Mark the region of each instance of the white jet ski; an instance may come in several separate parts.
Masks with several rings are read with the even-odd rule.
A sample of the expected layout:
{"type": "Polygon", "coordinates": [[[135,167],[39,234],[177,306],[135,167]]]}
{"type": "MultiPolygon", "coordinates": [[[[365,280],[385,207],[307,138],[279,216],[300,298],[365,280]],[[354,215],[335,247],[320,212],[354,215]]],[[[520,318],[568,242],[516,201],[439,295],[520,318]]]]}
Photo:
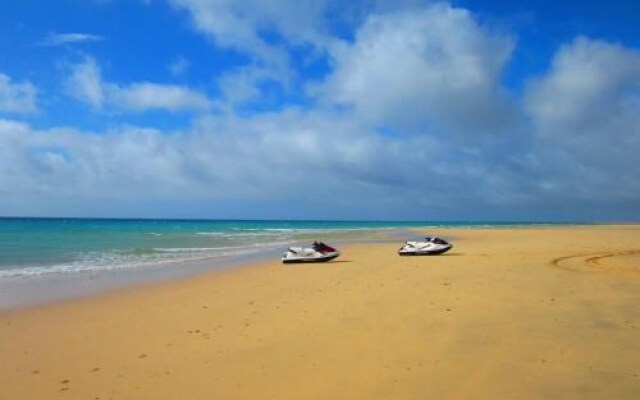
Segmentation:
{"type": "Polygon", "coordinates": [[[452,245],[443,239],[435,237],[426,237],[424,241],[407,241],[404,246],[400,248],[398,252],[400,256],[411,255],[435,255],[444,253],[448,251],[452,248],[452,245]]]}
{"type": "Polygon", "coordinates": [[[314,242],[311,248],[301,247],[290,247],[284,255],[282,259],[282,263],[292,263],[315,262],[324,262],[329,261],[339,256],[340,252],[334,248],[327,245],[321,242],[314,242]]]}

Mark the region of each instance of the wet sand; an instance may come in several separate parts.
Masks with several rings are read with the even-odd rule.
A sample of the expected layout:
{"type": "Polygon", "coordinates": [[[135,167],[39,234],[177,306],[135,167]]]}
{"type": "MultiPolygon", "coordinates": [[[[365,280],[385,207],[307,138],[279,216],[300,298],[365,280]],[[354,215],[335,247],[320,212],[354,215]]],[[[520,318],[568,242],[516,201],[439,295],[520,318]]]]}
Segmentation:
{"type": "Polygon", "coordinates": [[[640,226],[634,225],[604,226],[431,230],[427,233],[451,238],[455,246],[447,255],[428,257],[399,257],[396,253],[399,243],[355,245],[344,248],[342,257],[330,263],[310,265],[283,265],[277,262],[248,265],[172,282],[158,283],[79,300],[0,314],[0,399],[594,399],[638,399],[640,393],[640,226]]]}

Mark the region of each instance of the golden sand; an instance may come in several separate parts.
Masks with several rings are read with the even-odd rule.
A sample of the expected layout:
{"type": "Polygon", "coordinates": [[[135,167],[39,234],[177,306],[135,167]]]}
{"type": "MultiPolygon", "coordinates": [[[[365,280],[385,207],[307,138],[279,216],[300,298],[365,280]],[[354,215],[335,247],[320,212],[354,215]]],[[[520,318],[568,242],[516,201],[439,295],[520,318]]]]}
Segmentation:
{"type": "Polygon", "coordinates": [[[277,262],[234,268],[177,282],[150,285],[91,298],[0,315],[0,399],[418,399],[640,399],[640,227],[635,225],[457,230],[446,229],[428,232],[453,239],[454,249],[441,257],[398,257],[399,243],[344,247],[341,259],[325,264],[285,266],[277,262]]]}

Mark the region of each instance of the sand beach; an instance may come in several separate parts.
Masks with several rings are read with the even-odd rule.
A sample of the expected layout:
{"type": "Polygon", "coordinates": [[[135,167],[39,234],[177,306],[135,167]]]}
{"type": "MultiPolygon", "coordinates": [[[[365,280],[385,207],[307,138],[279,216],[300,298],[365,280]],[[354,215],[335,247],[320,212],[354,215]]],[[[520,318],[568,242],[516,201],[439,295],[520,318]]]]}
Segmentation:
{"type": "Polygon", "coordinates": [[[536,399],[638,399],[640,393],[640,225],[597,225],[509,228],[430,229],[426,233],[451,239],[455,247],[447,254],[430,257],[399,257],[396,252],[401,243],[356,244],[341,248],[343,255],[330,263],[309,265],[282,265],[278,260],[230,268],[198,276],[113,291],[106,294],[0,313],[0,399],[536,399]]]}

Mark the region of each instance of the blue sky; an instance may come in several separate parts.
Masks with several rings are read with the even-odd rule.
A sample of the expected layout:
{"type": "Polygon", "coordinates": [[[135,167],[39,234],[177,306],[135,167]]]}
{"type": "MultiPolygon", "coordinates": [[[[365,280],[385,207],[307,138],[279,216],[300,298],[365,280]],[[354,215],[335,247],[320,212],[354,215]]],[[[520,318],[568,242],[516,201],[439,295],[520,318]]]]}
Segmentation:
{"type": "Polygon", "coordinates": [[[209,0],[60,0],[49,2],[25,0],[0,5],[0,215],[198,218],[484,220],[638,220],[640,213],[640,82],[640,3],[631,1],[556,2],[373,0],[347,2],[312,0],[235,1],[209,0]]]}

